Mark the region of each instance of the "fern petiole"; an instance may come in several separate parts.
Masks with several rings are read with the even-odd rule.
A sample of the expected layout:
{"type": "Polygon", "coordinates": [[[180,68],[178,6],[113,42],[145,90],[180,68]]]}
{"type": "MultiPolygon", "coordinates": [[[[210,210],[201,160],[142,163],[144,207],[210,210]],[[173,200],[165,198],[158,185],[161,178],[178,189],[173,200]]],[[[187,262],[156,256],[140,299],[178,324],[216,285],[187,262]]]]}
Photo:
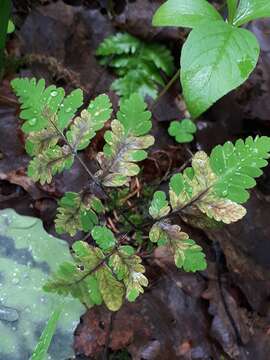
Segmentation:
{"type": "Polygon", "coordinates": [[[179,77],[180,75],[180,69],[178,69],[178,70],[166,85],[158,95],[157,97],[152,104],[149,109],[151,111],[155,108],[157,104],[160,100],[170,88],[179,77]]]}

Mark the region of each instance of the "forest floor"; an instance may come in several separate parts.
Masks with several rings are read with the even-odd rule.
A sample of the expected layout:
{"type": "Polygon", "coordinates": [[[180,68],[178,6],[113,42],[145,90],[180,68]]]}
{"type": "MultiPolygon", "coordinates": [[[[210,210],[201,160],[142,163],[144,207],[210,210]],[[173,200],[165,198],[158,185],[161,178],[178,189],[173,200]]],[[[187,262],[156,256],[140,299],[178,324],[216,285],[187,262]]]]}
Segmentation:
{"type": "MultiPolygon", "coordinates": [[[[213,231],[189,230],[207,253],[208,269],[202,273],[188,274],[175,269],[170,258],[159,259],[158,255],[149,261],[147,269],[151,287],[134,303],[128,303],[111,319],[110,313],[103,307],[88,311],[83,317],[76,331],[74,344],[78,359],[100,359],[107,345],[112,359],[161,359],[249,359],[268,360],[270,355],[270,168],[268,165],[247,205],[248,214],[241,222],[213,231]]],[[[175,65],[178,66],[181,46],[187,34],[184,30],[172,28],[152,28],[151,17],[162,1],[146,0],[118,1],[113,13],[109,12],[105,1],[74,1],[43,1],[28,7],[26,1],[14,1],[14,18],[17,30],[9,39],[7,46],[9,54],[19,58],[23,55],[31,55],[33,60],[19,69],[17,75],[12,65],[0,87],[0,209],[13,208],[20,214],[39,217],[48,231],[55,235],[53,223],[58,199],[67,191],[80,189],[87,180],[78,163],[71,172],[60,175],[50,185],[42,186],[34,183],[26,176],[26,167],[29,159],[24,150],[24,140],[18,117],[19,105],[9,86],[9,81],[16,76],[34,76],[64,87],[68,91],[79,85],[86,92],[88,100],[101,93],[108,93],[116,106],[118,99],[109,89],[114,77],[113,73],[100,66],[95,56],[95,49],[105,37],[118,31],[125,31],[147,41],[158,41],[169,46],[175,58],[175,65]],[[50,64],[49,57],[57,59],[58,64],[72,72],[72,78],[68,79],[50,64]]],[[[187,160],[191,153],[201,149],[209,153],[213,146],[248,135],[270,135],[270,20],[254,22],[249,26],[258,38],[262,49],[258,66],[245,84],[219,101],[197,121],[198,130],[195,140],[187,146],[176,145],[167,132],[170,121],[183,118],[185,110],[178,80],[160,100],[153,109],[153,132],[157,140],[144,167],[140,180],[142,184],[150,184],[187,160]]],[[[103,139],[101,135],[91,148],[86,149],[83,156],[88,164],[103,145],[103,139]]]]}

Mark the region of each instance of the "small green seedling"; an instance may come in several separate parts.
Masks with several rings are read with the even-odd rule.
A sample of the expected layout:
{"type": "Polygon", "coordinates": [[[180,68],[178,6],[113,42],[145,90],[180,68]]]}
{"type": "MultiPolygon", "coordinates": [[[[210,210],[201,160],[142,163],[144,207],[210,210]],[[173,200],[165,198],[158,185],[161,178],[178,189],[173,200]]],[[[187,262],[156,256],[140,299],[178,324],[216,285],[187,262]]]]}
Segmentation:
{"type": "Polygon", "coordinates": [[[169,50],[163,45],[156,43],[146,43],[127,33],[118,33],[107,38],[99,45],[96,53],[100,60],[101,64],[106,65],[114,69],[119,78],[112,83],[112,89],[116,91],[118,95],[124,98],[128,98],[132,93],[138,93],[143,97],[147,95],[153,98],[157,98],[158,87],[165,85],[163,77],[161,75],[162,70],[166,76],[171,76],[174,69],[173,58],[169,50]]]}
{"type": "Polygon", "coordinates": [[[228,10],[228,17],[225,21],[214,7],[207,0],[168,0],[158,9],[153,18],[153,26],[176,26],[187,27],[192,29],[182,49],[181,56],[181,73],[180,77],[184,96],[188,109],[194,119],[205,111],[220,98],[246,81],[257,64],[260,48],[257,40],[251,32],[240,27],[252,20],[270,16],[270,0],[227,0],[228,10]]]}
{"type": "Polygon", "coordinates": [[[194,138],[194,134],[196,133],[197,128],[193,121],[189,119],[184,119],[180,121],[172,121],[170,124],[168,131],[169,135],[176,138],[174,139],[179,143],[187,143],[191,142],[194,138]]]}
{"type": "MultiPolygon", "coordinates": [[[[66,232],[73,236],[79,231],[86,233],[91,242],[77,241],[72,245],[72,261],[63,262],[43,288],[46,292],[53,292],[64,296],[71,295],[79,300],[89,308],[103,303],[112,311],[117,311],[125,301],[135,301],[148,285],[141,248],[146,244],[136,242],[130,235],[140,231],[141,241],[152,241],[152,252],[156,246],[165,246],[170,250],[177,268],[192,272],[205,270],[207,265],[203,249],[181,229],[177,222],[179,218],[188,223],[205,228],[211,223],[221,225],[236,222],[245,216],[247,210],[241,205],[249,199],[248,190],[256,185],[255,179],[263,174],[261,168],[265,167],[270,154],[270,138],[264,136],[237,140],[235,144],[229,142],[215,147],[209,156],[203,151],[197,151],[193,157],[191,167],[170,177],[168,193],[156,190],[150,203],[145,199],[149,213],[144,220],[139,223],[139,228],[133,225],[127,217],[124,230],[120,235],[105,226],[111,204],[115,203],[115,195],[111,199],[110,192],[112,188],[121,191],[130,184],[132,178],[140,174],[140,162],[148,157],[147,150],[154,144],[154,138],[150,133],[152,127],[151,114],[141,96],[133,93],[128,99],[122,100],[115,119],[110,122],[110,129],[104,132],[105,144],[102,151],[97,154],[97,171],[93,174],[79,156],[80,151],[88,147],[98,130],[102,129],[107,121],[111,119],[112,108],[110,100],[107,95],[100,95],[82,110],[79,115],[75,115],[82,104],[82,92],[79,88],[67,96],[62,88],[51,86],[46,88],[44,80],[26,79],[14,79],[12,86],[21,103],[22,130],[25,132],[27,152],[32,156],[28,169],[29,176],[42,184],[50,183],[55,175],[71,168],[75,158],[80,162],[89,177],[89,184],[78,192],[68,192],[60,199],[55,222],[58,234],[66,232]]],[[[192,136],[196,128],[187,120],[178,125],[185,130],[185,136],[192,136]]]]}

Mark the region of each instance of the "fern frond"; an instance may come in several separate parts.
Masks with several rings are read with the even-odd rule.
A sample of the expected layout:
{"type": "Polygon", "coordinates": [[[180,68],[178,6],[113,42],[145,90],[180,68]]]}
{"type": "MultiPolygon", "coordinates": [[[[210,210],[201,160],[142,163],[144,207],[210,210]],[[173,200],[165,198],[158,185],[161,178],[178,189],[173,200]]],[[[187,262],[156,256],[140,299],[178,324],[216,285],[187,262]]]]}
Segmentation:
{"type": "MultiPolygon", "coordinates": [[[[249,137],[244,141],[239,139],[234,146],[231,142],[226,142],[223,146],[219,145],[214,148],[209,158],[205,152],[200,151],[195,154],[192,160],[192,167],[186,169],[183,173],[172,176],[169,186],[170,203],[172,210],[171,215],[177,213],[186,221],[191,217],[196,218],[199,212],[216,221],[228,224],[239,220],[245,216],[246,210],[240,203],[247,201],[249,195],[246,189],[252,188],[256,183],[254,179],[262,174],[261,168],[267,165],[267,160],[270,156],[270,138],[264,136],[255,138],[249,137]]],[[[171,211],[164,192],[155,192],[149,211],[151,216],[159,221],[153,225],[149,235],[151,241],[161,244],[170,244],[174,251],[176,265],[195,270],[198,264],[199,269],[203,266],[202,257],[193,241],[189,240],[187,234],[183,233],[177,225],[172,225],[163,219],[171,211]],[[194,262],[191,266],[185,266],[185,252],[190,255],[194,262]]]]}
{"type": "Polygon", "coordinates": [[[26,142],[26,150],[28,154],[32,156],[36,155],[53,147],[57,144],[60,138],[58,133],[54,127],[53,126],[49,126],[45,129],[40,131],[35,132],[31,132],[28,136],[26,142]]]}
{"type": "Polygon", "coordinates": [[[136,255],[134,250],[131,246],[125,245],[127,246],[121,246],[115,254],[111,255],[110,259],[109,264],[113,271],[116,275],[119,280],[123,280],[126,290],[126,296],[127,300],[132,302],[135,301],[139,294],[144,292],[144,287],[148,286],[148,279],[144,276],[145,268],[141,263],[142,261],[140,257],[136,255]]]}
{"type": "Polygon", "coordinates": [[[138,93],[143,97],[147,95],[153,98],[157,96],[159,85],[164,86],[164,81],[160,73],[162,71],[168,76],[172,75],[174,67],[173,62],[173,58],[169,50],[163,45],[156,43],[147,43],[135,38],[128,34],[122,34],[120,33],[106,39],[102,42],[97,50],[97,54],[101,59],[101,64],[113,67],[120,78],[113,82],[112,89],[116,91],[118,95],[124,98],[128,98],[133,93],[138,93]]]}
{"type": "Polygon", "coordinates": [[[202,248],[189,238],[188,234],[182,231],[178,225],[171,225],[169,222],[163,221],[155,223],[150,231],[149,237],[152,242],[157,242],[161,246],[167,245],[173,253],[175,263],[178,268],[182,268],[187,272],[191,271],[192,272],[203,270],[205,270],[207,265],[206,266],[205,256],[202,250],[202,248]]]}
{"type": "Polygon", "coordinates": [[[14,91],[19,98],[21,105],[21,109],[20,118],[25,121],[22,127],[22,130],[27,133],[42,130],[48,126],[49,122],[48,118],[55,117],[57,125],[60,129],[64,129],[72,118],[77,110],[83,104],[83,97],[82,90],[79,89],[75,90],[65,98],[65,92],[63,88],[51,85],[45,89],[45,80],[41,78],[38,82],[35,78],[30,79],[26,78],[17,78],[11,81],[11,85],[14,91]]]}
{"type": "Polygon", "coordinates": [[[140,55],[145,61],[149,61],[150,60],[154,63],[157,68],[162,70],[165,74],[169,76],[173,74],[174,68],[173,61],[173,57],[170,51],[163,45],[155,43],[150,43],[143,47],[140,55]]]}
{"type": "Polygon", "coordinates": [[[189,202],[193,203],[191,207],[199,209],[203,213],[217,221],[222,221],[228,224],[239,220],[246,214],[246,210],[240,205],[225,198],[218,197],[215,193],[214,188],[219,179],[212,170],[210,166],[209,159],[206,153],[200,151],[195,154],[192,161],[192,170],[188,173],[174,175],[171,179],[170,184],[170,202],[173,210],[177,210],[186,206],[189,202]]]}
{"type": "Polygon", "coordinates": [[[98,224],[98,215],[104,211],[103,205],[99,199],[92,195],[88,195],[80,194],[72,192],[66,192],[59,202],[59,206],[57,209],[57,213],[55,221],[56,230],[58,234],[68,233],[73,237],[78,231],[82,230],[86,232],[92,230],[94,226],[98,224]]]}
{"type": "Polygon", "coordinates": [[[89,307],[103,303],[112,311],[116,311],[121,307],[125,296],[130,301],[134,301],[139,294],[143,292],[143,287],[147,286],[148,282],[146,278],[143,274],[145,270],[141,264],[141,260],[135,253],[134,249],[130,246],[117,246],[117,242],[110,230],[104,227],[95,227],[91,233],[96,242],[101,248],[95,247],[81,241],[76,242],[73,246],[74,255],[74,263],[65,263],[60,266],[58,271],[44,287],[44,291],[54,292],[64,295],[70,294],[75,297],[80,299],[80,301],[89,307]]]}
{"type": "Polygon", "coordinates": [[[96,134],[98,130],[102,129],[106,121],[110,118],[112,110],[112,105],[107,95],[103,94],[104,95],[100,95],[90,102],[88,109],[82,111],[80,117],[76,117],[74,121],[66,135],[69,142],[74,149],[75,150],[82,150],[88,146],[91,140],[96,134]]]}
{"type": "Polygon", "coordinates": [[[138,39],[127,33],[118,33],[116,34],[106,38],[99,46],[96,52],[97,56],[108,56],[118,54],[124,54],[131,53],[131,54],[135,53],[138,49],[140,45],[140,41],[138,39]]]}
{"type": "Polygon", "coordinates": [[[107,131],[104,137],[106,141],[103,152],[98,154],[98,160],[102,169],[95,175],[100,177],[104,186],[121,186],[128,183],[129,177],[137,175],[140,170],[139,166],[134,163],[143,160],[147,157],[147,153],[143,150],[151,146],[154,142],[154,138],[149,135],[144,135],[150,130],[152,125],[150,119],[151,113],[145,110],[146,105],[138,94],[133,94],[128,100],[121,102],[120,110],[117,114],[117,119],[111,123],[111,131],[107,131]]]}
{"type": "Polygon", "coordinates": [[[217,196],[227,198],[238,203],[243,203],[247,201],[249,197],[249,195],[246,189],[250,189],[256,185],[254,178],[259,177],[262,173],[261,169],[267,165],[266,159],[269,159],[270,147],[270,138],[265,136],[260,137],[258,136],[254,139],[250,136],[244,141],[241,139],[236,141],[235,146],[230,142],[226,142],[223,146],[219,145],[212,150],[210,157],[211,168],[218,178],[214,185],[214,191],[217,196]]]}
{"type": "Polygon", "coordinates": [[[56,174],[68,169],[72,166],[74,160],[74,156],[72,155],[68,146],[59,147],[57,144],[54,148],[50,148],[39,154],[32,160],[30,162],[28,168],[28,175],[35,181],[40,181],[41,184],[49,183],[52,181],[52,177],[56,174]]]}

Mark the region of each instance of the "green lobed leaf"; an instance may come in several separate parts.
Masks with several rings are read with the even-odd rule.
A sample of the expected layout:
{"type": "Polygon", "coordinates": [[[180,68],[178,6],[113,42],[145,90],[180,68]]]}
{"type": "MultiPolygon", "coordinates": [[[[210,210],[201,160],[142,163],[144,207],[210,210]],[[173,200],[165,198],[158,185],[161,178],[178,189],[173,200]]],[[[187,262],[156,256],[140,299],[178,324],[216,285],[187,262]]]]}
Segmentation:
{"type": "Polygon", "coordinates": [[[188,216],[192,215],[197,216],[197,210],[198,210],[205,214],[211,219],[228,223],[234,222],[239,220],[246,214],[246,210],[240,205],[227,199],[222,198],[217,196],[214,191],[215,185],[219,180],[211,168],[210,165],[209,159],[206,153],[200,151],[195,154],[192,161],[192,167],[194,174],[192,178],[190,178],[185,174],[177,174],[171,179],[169,192],[171,205],[174,210],[183,209],[183,213],[187,212],[188,216]],[[186,208],[189,203],[193,202],[193,205],[186,208]]]}
{"type": "Polygon", "coordinates": [[[74,157],[71,153],[69,147],[65,145],[65,146],[61,147],[57,145],[54,147],[48,149],[37,155],[34,159],[30,161],[28,168],[28,176],[32,178],[35,181],[39,181],[43,185],[52,181],[52,177],[58,173],[62,172],[66,169],[70,169],[74,161],[74,157]]]}
{"type": "Polygon", "coordinates": [[[32,156],[37,155],[42,152],[54,147],[58,142],[60,138],[58,133],[54,127],[49,125],[46,129],[34,132],[30,132],[28,136],[27,135],[26,146],[26,150],[28,154],[32,156]]]}
{"type": "Polygon", "coordinates": [[[121,186],[128,183],[129,177],[137,175],[140,170],[139,166],[134,162],[143,161],[147,156],[147,152],[143,150],[154,144],[154,138],[150,135],[144,135],[151,129],[151,121],[150,119],[151,113],[145,110],[146,104],[136,93],[127,100],[123,100],[120,106],[120,110],[117,114],[117,120],[113,120],[111,124],[111,131],[106,131],[104,137],[106,143],[102,151],[98,154],[97,158],[102,169],[95,174],[100,178],[104,186],[121,186]]]}
{"type": "Polygon", "coordinates": [[[118,33],[109,37],[108,37],[101,43],[95,53],[99,56],[105,56],[119,54],[133,53],[137,50],[140,45],[140,41],[135,37],[127,33],[118,33]]]}
{"type": "Polygon", "coordinates": [[[57,116],[57,127],[61,130],[65,129],[69,124],[71,120],[74,116],[77,111],[83,104],[83,93],[81,89],[75,89],[67,96],[65,98],[61,104],[57,116]]]}
{"type": "Polygon", "coordinates": [[[82,111],[80,116],[75,118],[69,130],[66,135],[69,142],[72,147],[76,150],[82,150],[88,146],[91,140],[96,134],[97,131],[103,128],[106,121],[110,118],[112,111],[112,105],[107,95],[103,94],[97,97],[92,101],[90,103],[87,109],[82,111]]]}
{"type": "Polygon", "coordinates": [[[83,94],[81,89],[73,90],[66,98],[64,89],[60,87],[58,89],[55,85],[51,85],[45,88],[45,80],[41,79],[37,81],[35,78],[30,79],[26,78],[15,78],[11,83],[13,90],[19,98],[21,105],[21,111],[20,115],[21,119],[25,120],[22,129],[24,132],[29,133],[43,130],[49,126],[51,126],[50,120],[54,122],[61,131],[68,126],[75,113],[83,103],[83,94]]]}
{"type": "Polygon", "coordinates": [[[235,26],[239,26],[244,24],[252,20],[253,20],[270,16],[270,4],[268,0],[240,0],[239,3],[236,14],[233,20],[233,23],[235,26]]]}
{"type": "Polygon", "coordinates": [[[160,245],[168,245],[173,254],[175,263],[178,268],[182,268],[186,271],[190,272],[205,270],[207,265],[205,260],[205,256],[202,250],[202,248],[189,238],[188,234],[182,231],[179,225],[172,225],[168,222],[163,221],[155,223],[150,231],[149,237],[151,241],[156,242],[160,245]]]}
{"type": "Polygon", "coordinates": [[[121,100],[120,105],[120,109],[117,114],[117,118],[119,122],[123,125],[126,135],[139,136],[147,134],[151,130],[152,126],[151,117],[151,112],[147,110],[147,105],[141,96],[135,93],[130,96],[129,99],[121,100]]]}
{"type": "Polygon", "coordinates": [[[256,65],[259,54],[259,45],[254,35],[246,29],[242,29],[236,28],[222,21],[215,21],[199,25],[190,33],[182,49],[181,62],[181,81],[184,97],[189,111],[194,118],[198,117],[220,98],[243,83],[249,76],[256,65]]]}
{"type": "Polygon", "coordinates": [[[244,141],[240,139],[236,141],[235,146],[230,142],[226,142],[223,146],[219,145],[212,150],[210,157],[210,161],[211,167],[218,178],[214,186],[214,191],[217,196],[227,198],[238,203],[243,203],[247,201],[250,196],[246,190],[256,186],[256,181],[253,179],[263,174],[262,173],[261,168],[266,166],[270,151],[270,138],[265,136],[260,137],[258,136],[255,138],[249,137],[244,141]]]}
{"type": "Polygon", "coordinates": [[[93,238],[99,247],[104,251],[106,251],[112,249],[116,244],[116,240],[111,230],[104,226],[95,226],[92,231],[91,233],[93,238]]]}
{"type": "Polygon", "coordinates": [[[126,288],[126,296],[127,300],[132,302],[135,301],[139,294],[144,292],[143,286],[145,288],[148,284],[148,279],[144,276],[145,268],[141,263],[142,261],[140,257],[136,255],[134,250],[130,245],[120,246],[117,252],[113,254],[110,258],[109,265],[117,276],[118,280],[123,280],[124,284],[126,288]]]}
{"type": "Polygon", "coordinates": [[[173,136],[177,142],[182,143],[186,143],[191,142],[194,138],[193,134],[195,133],[197,129],[195,124],[194,123],[194,122],[188,119],[183,119],[181,122],[177,121],[172,121],[170,124],[168,131],[169,135],[173,136]]]}
{"type": "Polygon", "coordinates": [[[206,20],[210,22],[217,20],[222,20],[222,18],[215,8],[206,0],[168,0],[158,8],[153,17],[152,24],[155,26],[173,26],[188,27],[192,28],[199,25],[201,22],[206,20]]]}
{"type": "Polygon", "coordinates": [[[98,265],[103,263],[104,256],[100,249],[93,247],[82,241],[78,241],[73,244],[72,248],[74,252],[74,256],[75,262],[66,262],[62,263],[49,281],[48,280],[43,289],[48,292],[54,292],[64,296],[71,294],[73,297],[78,299],[89,308],[95,305],[100,305],[102,302],[102,297],[96,276],[95,269],[97,269],[98,265]]]}
{"type": "Polygon", "coordinates": [[[92,195],[80,194],[73,192],[66,192],[59,202],[59,206],[57,209],[57,213],[55,221],[56,230],[58,234],[68,233],[73,237],[78,231],[82,230],[86,232],[92,230],[94,226],[98,224],[98,215],[104,211],[103,205],[99,199],[92,195]]]}
{"type": "Polygon", "coordinates": [[[65,93],[63,88],[58,88],[54,85],[51,85],[45,89],[45,80],[41,79],[37,82],[35,78],[30,79],[26,78],[17,78],[11,81],[11,85],[14,91],[19,98],[21,105],[21,110],[20,117],[25,121],[22,127],[22,130],[27,133],[34,131],[39,131],[45,128],[48,123],[48,118],[56,114],[60,105],[64,98],[65,93]]]}
{"type": "Polygon", "coordinates": [[[168,202],[166,199],[166,194],[162,191],[158,191],[156,192],[155,192],[152,200],[151,205],[149,209],[149,213],[154,219],[158,219],[163,217],[167,215],[170,211],[170,207],[168,206],[168,202]]]}
{"type": "Polygon", "coordinates": [[[118,311],[121,306],[123,302],[125,291],[124,285],[114,277],[109,267],[105,265],[96,271],[96,276],[99,284],[99,288],[103,299],[105,303],[109,310],[114,311],[118,311]]]}

